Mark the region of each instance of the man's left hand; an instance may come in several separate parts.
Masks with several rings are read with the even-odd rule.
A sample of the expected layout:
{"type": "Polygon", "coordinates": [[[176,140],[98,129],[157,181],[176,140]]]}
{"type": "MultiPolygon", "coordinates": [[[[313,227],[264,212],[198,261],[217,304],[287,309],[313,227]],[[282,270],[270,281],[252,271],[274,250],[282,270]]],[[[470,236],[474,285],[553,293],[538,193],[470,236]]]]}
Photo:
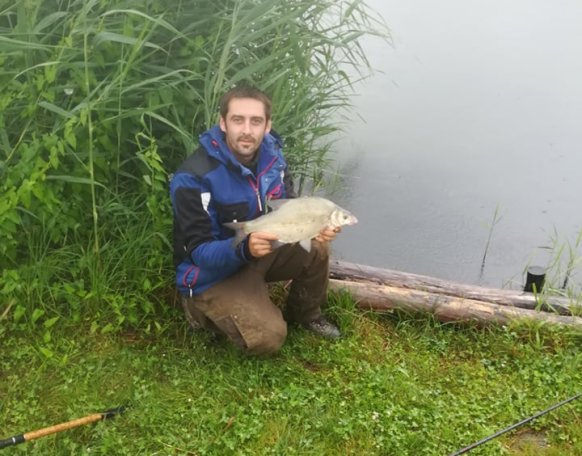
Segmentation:
{"type": "Polygon", "coordinates": [[[327,227],[321,231],[315,238],[317,241],[322,242],[329,242],[333,241],[338,233],[342,231],[340,227],[333,228],[329,227],[327,227]]]}

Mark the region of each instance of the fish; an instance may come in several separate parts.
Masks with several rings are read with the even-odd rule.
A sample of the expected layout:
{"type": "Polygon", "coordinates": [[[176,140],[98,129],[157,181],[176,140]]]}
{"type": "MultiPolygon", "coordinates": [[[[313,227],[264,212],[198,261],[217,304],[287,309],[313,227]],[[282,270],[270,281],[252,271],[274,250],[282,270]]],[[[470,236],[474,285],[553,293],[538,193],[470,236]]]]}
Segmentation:
{"type": "Polygon", "coordinates": [[[304,249],[309,252],[311,248],[311,240],[319,234],[325,227],[336,228],[347,225],[353,225],[358,222],[357,218],[352,214],[326,198],[313,196],[288,199],[269,200],[267,206],[273,210],[251,221],[224,223],[224,226],[234,230],[235,234],[232,245],[237,246],[247,235],[259,231],[271,233],[278,236],[278,245],[299,242],[304,249]]]}

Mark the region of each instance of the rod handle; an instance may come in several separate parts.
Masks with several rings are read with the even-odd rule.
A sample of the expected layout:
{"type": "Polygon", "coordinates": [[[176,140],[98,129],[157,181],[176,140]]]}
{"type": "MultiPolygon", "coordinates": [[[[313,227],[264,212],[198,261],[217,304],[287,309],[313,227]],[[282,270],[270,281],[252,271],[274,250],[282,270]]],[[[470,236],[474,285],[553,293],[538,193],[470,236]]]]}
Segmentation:
{"type": "Polygon", "coordinates": [[[102,419],[102,415],[99,413],[76,419],[66,422],[47,427],[33,431],[24,434],[24,440],[27,441],[33,440],[44,436],[67,430],[100,420],[102,419]]]}
{"type": "Polygon", "coordinates": [[[97,413],[73,420],[40,429],[11,437],[6,439],[0,440],[0,449],[29,441],[48,435],[67,430],[90,423],[111,418],[125,411],[125,406],[120,406],[122,407],[113,408],[100,413],[97,413]]]}

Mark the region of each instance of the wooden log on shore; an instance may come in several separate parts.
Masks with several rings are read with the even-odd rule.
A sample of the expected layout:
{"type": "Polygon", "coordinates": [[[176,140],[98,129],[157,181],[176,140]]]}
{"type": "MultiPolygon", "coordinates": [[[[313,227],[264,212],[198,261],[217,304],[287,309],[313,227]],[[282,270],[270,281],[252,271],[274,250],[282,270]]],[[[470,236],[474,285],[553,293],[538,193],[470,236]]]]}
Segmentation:
{"type": "Polygon", "coordinates": [[[365,310],[384,311],[395,309],[413,312],[430,312],[439,320],[453,322],[476,322],[481,325],[485,325],[493,323],[506,324],[515,320],[527,320],[542,321],[547,323],[565,325],[582,329],[582,318],[578,317],[558,315],[552,313],[502,305],[488,302],[431,292],[366,282],[330,279],[330,289],[337,291],[348,291],[355,299],[358,307],[365,310]]]}
{"type": "Polygon", "coordinates": [[[562,315],[582,315],[582,308],[579,304],[570,302],[568,298],[540,295],[536,295],[518,290],[511,290],[495,289],[456,283],[436,278],[347,262],[332,260],[330,264],[330,277],[341,281],[362,282],[372,285],[377,284],[409,290],[426,292],[430,295],[441,295],[474,301],[532,310],[542,310],[562,315]]]}

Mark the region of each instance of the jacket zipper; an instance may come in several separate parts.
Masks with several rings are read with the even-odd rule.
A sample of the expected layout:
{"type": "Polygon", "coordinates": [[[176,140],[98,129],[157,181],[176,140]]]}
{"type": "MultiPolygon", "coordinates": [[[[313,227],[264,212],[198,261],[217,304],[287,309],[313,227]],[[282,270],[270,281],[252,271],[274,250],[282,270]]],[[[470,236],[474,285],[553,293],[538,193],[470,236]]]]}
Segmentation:
{"type": "Polygon", "coordinates": [[[253,181],[251,177],[250,178],[249,176],[248,181],[255,193],[257,200],[259,212],[260,213],[262,214],[263,210],[263,206],[260,195],[259,188],[259,180],[257,177],[256,183],[253,181]]]}
{"type": "Polygon", "coordinates": [[[261,214],[263,214],[263,203],[261,199],[259,188],[260,182],[260,177],[264,174],[270,170],[273,165],[277,160],[277,157],[274,157],[261,173],[258,174],[256,178],[256,184],[249,176],[248,180],[255,193],[257,200],[259,212],[261,214]]]}

